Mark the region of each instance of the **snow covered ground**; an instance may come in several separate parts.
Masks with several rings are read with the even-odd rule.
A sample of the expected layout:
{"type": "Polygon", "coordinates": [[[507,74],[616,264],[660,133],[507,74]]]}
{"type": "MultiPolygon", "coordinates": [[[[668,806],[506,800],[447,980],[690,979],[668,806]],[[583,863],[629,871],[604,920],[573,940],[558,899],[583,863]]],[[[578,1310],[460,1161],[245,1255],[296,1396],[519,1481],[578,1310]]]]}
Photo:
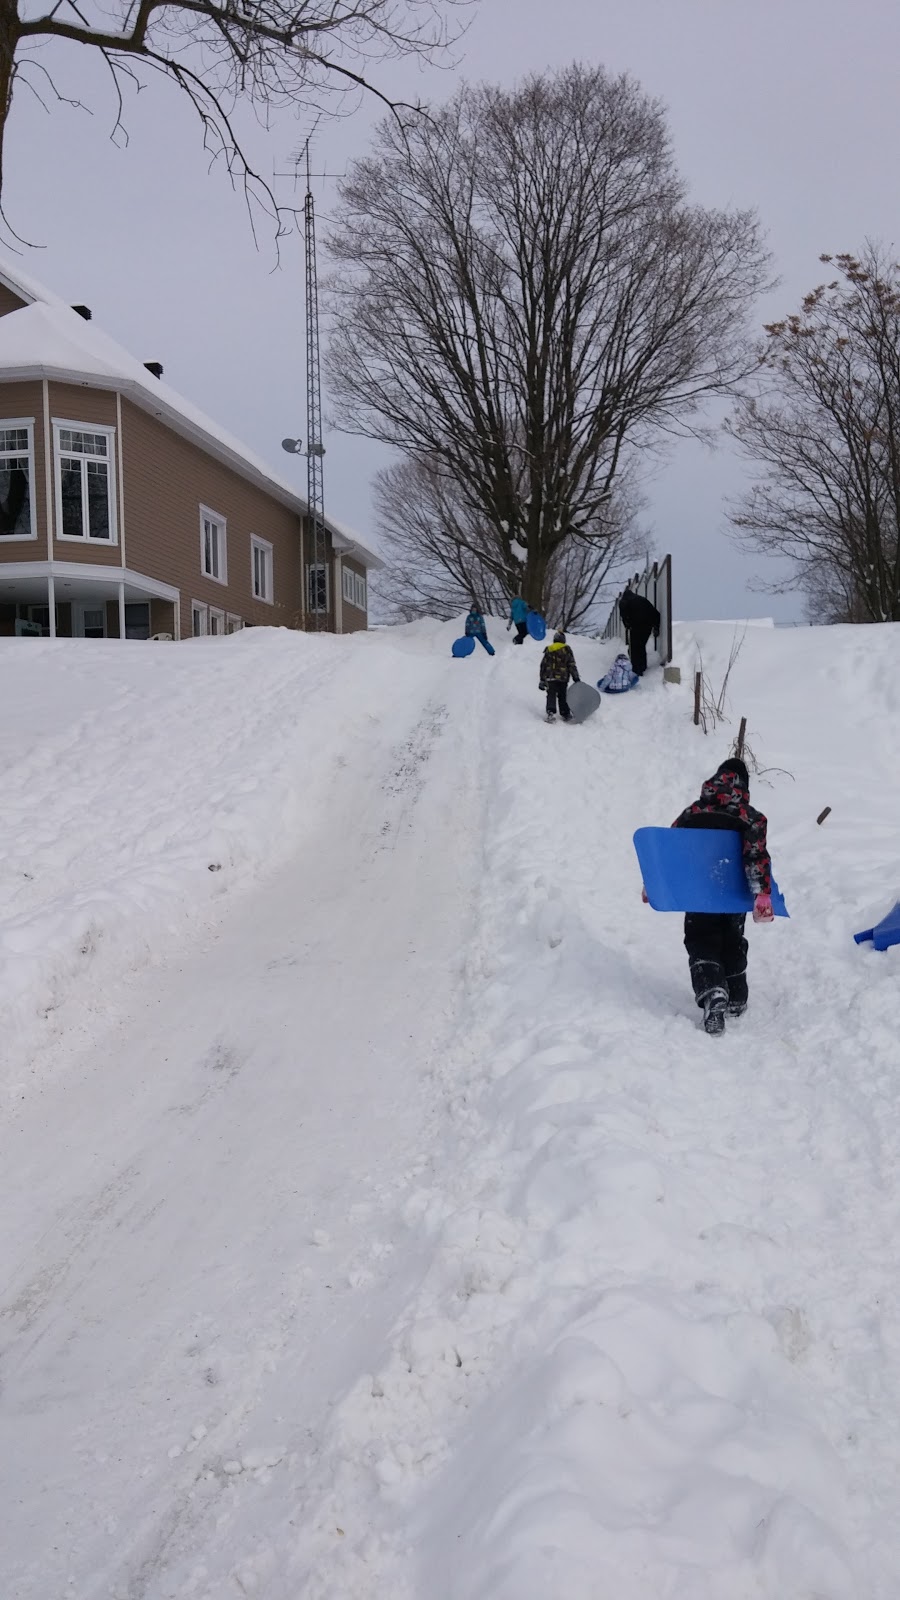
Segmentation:
{"type": "MultiPolygon", "coordinates": [[[[861,1600],[895,1600],[900,1588],[900,1287],[899,950],[880,955],[851,941],[900,896],[896,806],[900,767],[900,627],[747,632],[730,684],[731,725],[706,737],[692,726],[689,682],[698,648],[717,688],[736,632],[732,624],[677,629],[680,689],[650,678],[579,729],[542,723],[535,646],[515,648],[496,625],[497,657],[450,661],[453,626],[423,624],[340,640],[259,631],[177,646],[20,641],[1,644],[0,1027],[4,1108],[0,1195],[0,1594],[7,1600],[861,1600]],[[632,829],[670,821],[724,754],[742,712],[762,776],[754,784],[792,920],[751,931],[751,1009],[720,1041],[698,1032],[678,920],[642,907],[632,829]]],[[[582,676],[595,680],[611,660],[611,646],[575,640],[582,676]]]]}

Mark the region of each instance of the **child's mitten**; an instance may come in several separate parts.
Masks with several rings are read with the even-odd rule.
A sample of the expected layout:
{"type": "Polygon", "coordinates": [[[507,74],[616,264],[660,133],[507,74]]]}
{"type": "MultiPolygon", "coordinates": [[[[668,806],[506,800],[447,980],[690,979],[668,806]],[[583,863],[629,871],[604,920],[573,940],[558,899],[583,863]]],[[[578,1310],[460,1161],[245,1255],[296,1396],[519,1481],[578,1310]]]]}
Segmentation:
{"type": "Polygon", "coordinates": [[[774,920],[774,913],[770,894],[760,894],[756,896],[753,909],[753,919],[754,923],[770,922],[774,920]]]}

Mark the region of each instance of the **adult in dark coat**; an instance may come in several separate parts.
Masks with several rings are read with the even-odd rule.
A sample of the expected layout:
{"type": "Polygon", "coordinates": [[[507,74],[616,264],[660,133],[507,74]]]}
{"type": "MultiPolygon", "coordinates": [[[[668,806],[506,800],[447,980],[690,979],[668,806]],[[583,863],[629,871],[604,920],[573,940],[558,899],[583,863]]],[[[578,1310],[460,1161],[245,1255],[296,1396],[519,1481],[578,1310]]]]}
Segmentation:
{"type": "Polygon", "coordinates": [[[642,677],[647,668],[647,644],[651,635],[658,632],[661,625],[661,616],[649,600],[627,588],[619,600],[619,613],[627,631],[631,664],[635,673],[642,677]]]}

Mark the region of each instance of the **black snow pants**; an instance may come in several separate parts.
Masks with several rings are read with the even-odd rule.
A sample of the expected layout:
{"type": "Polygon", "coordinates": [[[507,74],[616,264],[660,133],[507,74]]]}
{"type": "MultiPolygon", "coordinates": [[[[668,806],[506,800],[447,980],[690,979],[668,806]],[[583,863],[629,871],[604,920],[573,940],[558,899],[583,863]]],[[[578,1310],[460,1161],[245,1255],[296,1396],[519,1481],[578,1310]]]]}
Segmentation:
{"type": "Polygon", "coordinates": [[[697,1003],[702,1006],[707,999],[715,997],[737,1006],[746,1005],[748,997],[747,972],[747,941],[744,935],[745,916],[741,914],[721,914],[689,913],[685,916],[684,941],[689,959],[692,984],[697,1003]]]}
{"type": "Polygon", "coordinates": [[[563,720],[568,720],[571,715],[567,700],[567,682],[551,681],[546,686],[547,700],[546,704],[547,714],[554,714],[558,708],[563,720]]]}
{"type": "Polygon", "coordinates": [[[524,622],[518,622],[514,624],[516,631],[516,636],[512,643],[521,645],[528,634],[527,624],[524,622]]]}
{"type": "Polygon", "coordinates": [[[647,669],[647,644],[654,630],[652,622],[646,622],[642,620],[628,629],[629,651],[630,659],[633,671],[641,677],[647,669]]]}

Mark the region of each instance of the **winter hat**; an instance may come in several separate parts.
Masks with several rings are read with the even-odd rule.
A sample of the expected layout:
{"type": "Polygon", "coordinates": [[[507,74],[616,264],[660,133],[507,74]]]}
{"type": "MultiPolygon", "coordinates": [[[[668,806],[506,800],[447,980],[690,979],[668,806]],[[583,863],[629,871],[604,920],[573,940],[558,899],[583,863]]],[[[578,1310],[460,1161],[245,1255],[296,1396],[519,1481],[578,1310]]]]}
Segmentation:
{"type": "Polygon", "coordinates": [[[566,634],[560,630],[554,633],[554,643],[566,644],[566,634]]]}
{"type": "Polygon", "coordinates": [[[736,773],[744,788],[749,788],[749,773],[746,765],[742,758],[735,756],[722,762],[716,770],[715,776],[718,777],[727,773],[736,773]]]}

